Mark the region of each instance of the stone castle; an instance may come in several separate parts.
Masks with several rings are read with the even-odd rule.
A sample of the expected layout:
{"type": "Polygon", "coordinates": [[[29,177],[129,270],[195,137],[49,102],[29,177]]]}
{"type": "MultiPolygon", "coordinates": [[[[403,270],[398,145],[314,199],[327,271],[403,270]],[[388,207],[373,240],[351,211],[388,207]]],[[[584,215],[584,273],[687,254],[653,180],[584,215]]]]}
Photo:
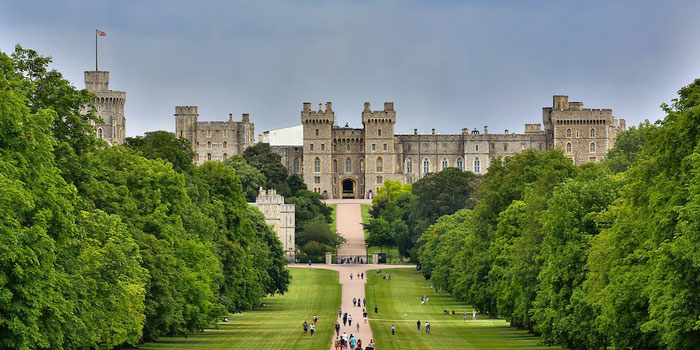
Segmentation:
{"type": "Polygon", "coordinates": [[[295,204],[284,204],[284,197],[276,193],[275,189],[265,190],[261,187],[255,203],[249,203],[263,213],[267,224],[272,227],[277,234],[282,244],[285,255],[289,261],[293,261],[295,257],[295,204]]]}
{"type": "Polygon", "coordinates": [[[283,163],[291,173],[299,174],[310,189],[328,198],[372,198],[387,179],[408,183],[412,183],[426,175],[450,167],[483,175],[495,159],[528,149],[547,150],[558,147],[576,164],[600,161],[613,145],[616,134],[625,128],[625,121],[614,119],[611,109],[594,109],[584,108],[582,102],[569,102],[568,96],[555,95],[551,107],[544,107],[542,111],[542,124],[525,124],[524,133],[511,133],[507,130],[502,134],[490,134],[486,125],[482,131],[463,129],[460,134],[444,135],[436,134],[434,128],[431,134],[418,134],[417,130],[407,135],[395,134],[396,113],[393,102],[386,102],[382,110],[372,111],[369,103],[365,103],[362,113],[362,128],[340,127],[336,125],[331,103],[319,104],[318,110],[312,110],[310,103],[304,103],[301,113],[301,120],[303,127],[303,145],[273,146],[273,150],[282,156],[283,163]]]}
{"type": "Polygon", "coordinates": [[[126,100],[126,93],[123,91],[109,90],[109,71],[85,71],[84,74],[85,85],[87,90],[97,95],[97,97],[92,103],[96,109],[97,116],[103,120],[103,124],[95,124],[95,132],[98,138],[105,140],[111,145],[123,144],[126,135],[125,131],[126,127],[126,123],[124,113],[124,107],[126,100]]]}

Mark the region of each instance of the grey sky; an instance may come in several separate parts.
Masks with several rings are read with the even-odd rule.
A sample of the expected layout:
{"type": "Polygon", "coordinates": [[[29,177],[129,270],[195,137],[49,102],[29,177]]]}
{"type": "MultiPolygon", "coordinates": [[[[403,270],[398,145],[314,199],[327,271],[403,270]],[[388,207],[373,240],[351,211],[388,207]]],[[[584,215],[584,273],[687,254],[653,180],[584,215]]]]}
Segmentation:
{"type": "Polygon", "coordinates": [[[553,94],[565,94],[591,108],[612,108],[614,115],[634,125],[646,118],[654,120],[662,116],[658,106],[674,97],[677,90],[700,76],[700,1],[259,1],[237,2],[177,1],[15,1],[0,4],[0,50],[9,53],[16,43],[54,57],[54,66],[78,87],[83,88],[83,70],[94,70],[94,31],[97,27],[108,34],[100,40],[100,70],[110,70],[110,88],[127,91],[127,136],[160,129],[174,131],[174,105],[199,105],[200,120],[221,120],[249,112],[258,132],[299,123],[302,102],[333,102],[338,123],[360,127],[363,101],[370,101],[373,109],[382,109],[384,101],[394,101],[397,112],[397,133],[409,133],[414,127],[425,133],[433,127],[440,133],[459,133],[461,128],[489,126],[491,132],[522,132],[524,123],[541,122],[541,107],[551,105],[553,94]]]}

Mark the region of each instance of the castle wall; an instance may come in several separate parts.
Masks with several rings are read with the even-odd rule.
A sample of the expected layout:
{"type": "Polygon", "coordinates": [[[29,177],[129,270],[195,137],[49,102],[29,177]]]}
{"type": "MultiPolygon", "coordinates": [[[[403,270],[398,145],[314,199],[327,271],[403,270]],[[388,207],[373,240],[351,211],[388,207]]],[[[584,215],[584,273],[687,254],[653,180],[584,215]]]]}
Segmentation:
{"type": "Polygon", "coordinates": [[[105,140],[111,145],[122,144],[126,136],[125,130],[126,124],[124,113],[124,107],[126,99],[126,93],[123,91],[109,90],[109,71],[85,71],[84,76],[86,89],[98,96],[92,103],[96,109],[97,116],[101,118],[104,122],[95,124],[95,132],[98,138],[105,140]]]}
{"type": "Polygon", "coordinates": [[[265,190],[261,188],[255,203],[248,203],[263,213],[266,222],[276,233],[282,244],[285,255],[289,261],[293,261],[295,256],[295,206],[292,204],[284,204],[284,197],[276,193],[275,189],[265,190]]]}

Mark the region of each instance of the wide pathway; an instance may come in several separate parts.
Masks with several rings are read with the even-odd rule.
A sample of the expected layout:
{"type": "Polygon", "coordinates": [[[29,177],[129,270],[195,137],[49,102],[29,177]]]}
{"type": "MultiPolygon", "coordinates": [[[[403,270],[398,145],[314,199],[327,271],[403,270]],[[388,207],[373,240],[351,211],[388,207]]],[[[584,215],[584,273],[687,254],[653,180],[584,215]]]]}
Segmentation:
{"type": "MultiPolygon", "coordinates": [[[[363,316],[363,309],[367,310],[369,319],[373,317],[374,311],[374,305],[360,306],[353,306],[353,298],[362,301],[365,297],[365,286],[367,273],[376,273],[376,270],[395,267],[408,267],[404,265],[396,266],[380,264],[349,264],[337,265],[314,264],[311,268],[331,269],[339,272],[339,282],[342,288],[341,310],[352,316],[352,326],[343,326],[342,316],[336,320],[341,325],[340,334],[346,333],[362,340],[364,349],[372,338],[372,331],[368,323],[364,323],[363,316]],[[357,278],[360,273],[365,273],[365,278],[357,278]],[[358,333],[356,326],[356,321],[361,325],[358,333]]],[[[347,240],[345,244],[337,250],[339,255],[366,255],[366,251],[361,213],[361,204],[371,204],[371,200],[327,200],[325,204],[336,204],[336,212],[337,232],[347,240]]],[[[335,334],[334,331],[330,349],[334,350],[335,334]]]]}

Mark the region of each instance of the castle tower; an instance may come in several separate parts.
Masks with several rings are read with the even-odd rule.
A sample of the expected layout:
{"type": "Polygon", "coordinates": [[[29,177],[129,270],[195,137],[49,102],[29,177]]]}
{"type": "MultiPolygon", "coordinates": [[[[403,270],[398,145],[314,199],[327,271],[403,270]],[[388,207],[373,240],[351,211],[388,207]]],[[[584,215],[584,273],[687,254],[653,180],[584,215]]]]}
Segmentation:
{"type": "Polygon", "coordinates": [[[396,115],[393,102],[385,102],[383,111],[371,111],[369,102],[365,102],[362,114],[362,121],[365,132],[364,144],[365,154],[365,189],[364,198],[370,198],[376,195],[378,188],[382,187],[385,180],[395,178],[394,174],[396,165],[396,151],[394,148],[394,127],[396,120],[396,115]]]}
{"type": "Polygon", "coordinates": [[[198,116],[198,106],[176,106],[174,115],[176,119],[176,137],[183,138],[190,140],[193,150],[195,150],[198,116]]]}
{"type": "Polygon", "coordinates": [[[111,145],[122,144],[125,138],[125,124],[124,107],[126,99],[126,93],[123,91],[109,90],[109,71],[85,71],[84,74],[85,85],[87,90],[97,95],[97,98],[91,103],[95,106],[97,116],[103,120],[103,122],[95,125],[95,131],[98,138],[105,140],[111,145]]]}
{"type": "Polygon", "coordinates": [[[310,103],[304,101],[301,113],[301,120],[303,127],[303,180],[311,190],[321,194],[327,198],[331,198],[332,188],[331,164],[332,152],[332,131],[335,120],[331,102],[327,102],[324,110],[322,104],[319,104],[318,111],[312,111],[310,103]]]}

